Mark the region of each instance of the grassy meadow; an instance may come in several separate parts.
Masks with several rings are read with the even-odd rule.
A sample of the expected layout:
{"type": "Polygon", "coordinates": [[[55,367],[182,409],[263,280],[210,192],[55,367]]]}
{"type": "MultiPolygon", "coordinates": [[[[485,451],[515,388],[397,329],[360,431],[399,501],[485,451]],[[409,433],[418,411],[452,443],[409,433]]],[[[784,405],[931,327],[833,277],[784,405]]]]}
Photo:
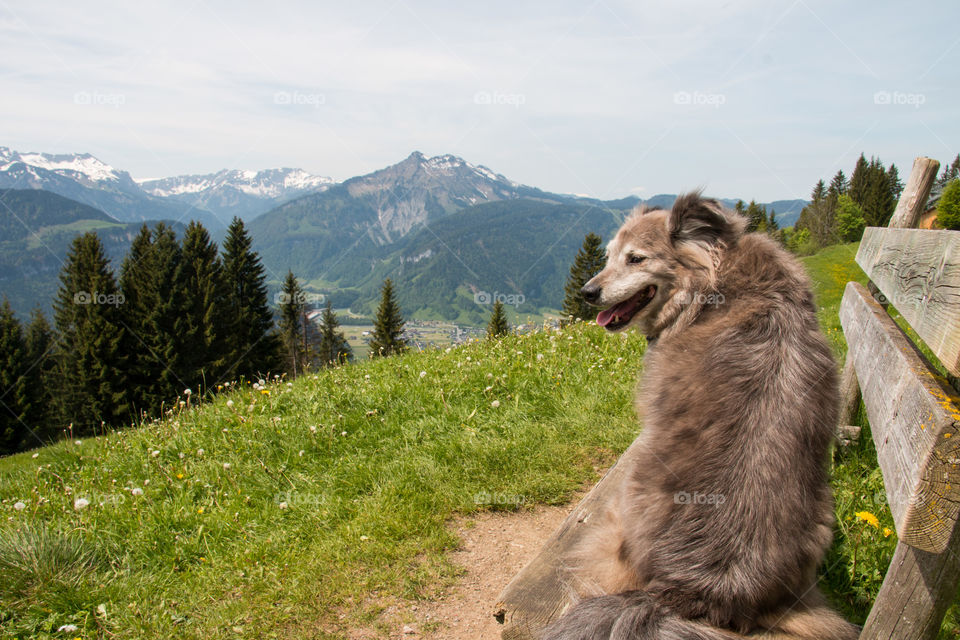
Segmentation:
{"type": "MultiPolygon", "coordinates": [[[[77,438],[0,460],[0,635],[16,638],[342,638],[359,625],[374,626],[384,602],[392,598],[431,599],[459,575],[447,554],[459,544],[445,526],[451,515],[487,509],[516,510],[540,503],[565,504],[577,489],[594,482],[638,433],[630,398],[643,361],[644,338],[634,335],[609,335],[595,325],[579,325],[325,370],[288,382],[281,379],[241,382],[200,407],[179,406],[163,419],[95,438],[77,438]]],[[[869,435],[833,456],[833,472],[837,501],[837,537],[823,568],[823,582],[831,600],[853,620],[862,621],[880,583],[896,539],[869,435]]],[[[839,356],[846,350],[836,313],[846,280],[865,278],[853,262],[856,245],[831,248],[804,260],[816,283],[821,322],[839,356]]],[[[943,637],[957,637],[952,621],[943,637]]]]}

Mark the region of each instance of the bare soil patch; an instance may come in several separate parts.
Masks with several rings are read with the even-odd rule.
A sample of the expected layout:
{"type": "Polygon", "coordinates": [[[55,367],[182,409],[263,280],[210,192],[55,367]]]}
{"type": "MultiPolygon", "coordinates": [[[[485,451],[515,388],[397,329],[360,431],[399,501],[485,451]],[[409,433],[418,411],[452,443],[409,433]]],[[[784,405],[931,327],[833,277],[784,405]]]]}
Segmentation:
{"type": "MultiPolygon", "coordinates": [[[[483,512],[456,518],[450,524],[462,541],[461,547],[451,554],[451,561],[466,572],[435,601],[399,602],[386,607],[380,617],[378,627],[389,630],[390,640],[499,640],[502,627],[493,617],[497,596],[517,572],[533,558],[545,541],[578,502],[576,498],[564,506],[542,506],[516,512],[483,512]]],[[[382,631],[375,633],[366,630],[354,632],[350,637],[360,639],[385,637],[382,631]]]]}

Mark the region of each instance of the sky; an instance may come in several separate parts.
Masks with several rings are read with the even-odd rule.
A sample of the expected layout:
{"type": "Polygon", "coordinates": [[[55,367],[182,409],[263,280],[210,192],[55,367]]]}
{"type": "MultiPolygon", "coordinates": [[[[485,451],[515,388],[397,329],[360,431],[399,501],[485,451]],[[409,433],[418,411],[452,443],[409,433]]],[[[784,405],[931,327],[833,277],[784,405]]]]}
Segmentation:
{"type": "Polygon", "coordinates": [[[897,164],[904,179],[918,154],[949,162],[960,150],[959,4],[954,1],[844,3],[809,0],[625,2],[610,0],[566,2],[426,2],[414,1],[248,3],[244,2],[19,2],[0,0],[0,144],[20,151],[87,152],[139,179],[240,168],[297,167],[340,180],[394,164],[418,149],[428,156],[451,153],[520,182],[551,191],[614,199],[632,194],[643,197],[704,187],[710,195],[767,201],[807,197],[815,181],[852,168],[860,152],[897,164]]]}

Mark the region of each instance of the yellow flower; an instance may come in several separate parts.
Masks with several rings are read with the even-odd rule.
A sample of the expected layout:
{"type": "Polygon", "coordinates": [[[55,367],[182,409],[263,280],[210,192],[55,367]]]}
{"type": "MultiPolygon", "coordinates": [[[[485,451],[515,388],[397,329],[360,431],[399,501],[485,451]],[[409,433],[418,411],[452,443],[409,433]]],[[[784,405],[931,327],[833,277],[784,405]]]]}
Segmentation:
{"type": "Polygon", "coordinates": [[[883,527],[883,533],[884,537],[888,537],[893,533],[891,529],[887,527],[883,527]]]}
{"type": "Polygon", "coordinates": [[[198,515],[199,514],[203,514],[204,513],[204,509],[203,507],[199,507],[197,510],[198,515]]]}
{"type": "Polygon", "coordinates": [[[265,389],[261,389],[261,394],[269,396],[270,395],[270,391],[265,389]]]}
{"type": "Polygon", "coordinates": [[[183,473],[179,473],[175,476],[179,479],[182,479],[183,477],[183,473]]]}
{"type": "Polygon", "coordinates": [[[867,511],[861,511],[854,514],[856,518],[863,521],[867,523],[875,528],[879,528],[879,522],[877,517],[873,514],[867,511]]]}

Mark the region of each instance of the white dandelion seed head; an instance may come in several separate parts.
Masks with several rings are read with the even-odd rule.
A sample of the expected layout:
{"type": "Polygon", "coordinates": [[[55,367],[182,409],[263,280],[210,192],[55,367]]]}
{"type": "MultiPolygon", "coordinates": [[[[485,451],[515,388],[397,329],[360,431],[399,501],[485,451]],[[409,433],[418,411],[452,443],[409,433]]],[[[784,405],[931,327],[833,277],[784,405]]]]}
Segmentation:
{"type": "Polygon", "coordinates": [[[161,452],[158,450],[154,450],[150,453],[152,457],[156,457],[160,455],[161,452]]]}
{"type": "Polygon", "coordinates": [[[496,408],[497,408],[501,405],[500,404],[499,400],[495,400],[491,402],[491,407],[496,408]]]}
{"type": "Polygon", "coordinates": [[[197,455],[199,456],[203,456],[204,454],[204,450],[205,449],[201,448],[197,450],[197,455]]]}
{"type": "Polygon", "coordinates": [[[421,379],[425,377],[426,377],[427,373],[426,371],[421,371],[419,375],[419,376],[421,379]]]}
{"type": "Polygon", "coordinates": [[[309,429],[312,433],[316,433],[317,429],[317,427],[315,426],[310,426],[309,429]]]}
{"type": "Polygon", "coordinates": [[[224,470],[228,470],[232,467],[231,463],[227,462],[226,462],[222,465],[224,470]]]}
{"type": "Polygon", "coordinates": [[[15,503],[14,502],[13,508],[18,511],[24,510],[26,506],[24,502],[20,501],[19,501],[15,503]]]}
{"type": "Polygon", "coordinates": [[[186,388],[183,393],[185,396],[189,396],[192,395],[192,391],[190,388],[186,388]]]}
{"type": "Polygon", "coordinates": [[[288,506],[287,502],[280,502],[278,506],[279,506],[280,509],[284,510],[288,508],[288,506]]]}
{"type": "Polygon", "coordinates": [[[144,494],[143,489],[139,488],[140,487],[136,487],[131,490],[131,494],[134,496],[140,496],[144,494]]]}
{"type": "Polygon", "coordinates": [[[57,632],[63,632],[72,633],[78,631],[78,626],[73,624],[67,624],[59,627],[57,632]]]}
{"type": "Polygon", "coordinates": [[[32,456],[33,459],[35,459],[39,457],[39,453],[34,453],[32,456]]]}
{"type": "Polygon", "coordinates": [[[234,405],[234,401],[232,400],[227,400],[226,405],[228,408],[232,408],[234,405]]]}
{"type": "Polygon", "coordinates": [[[90,504],[89,500],[81,497],[74,500],[73,506],[75,510],[79,511],[85,508],[90,504]]]}

